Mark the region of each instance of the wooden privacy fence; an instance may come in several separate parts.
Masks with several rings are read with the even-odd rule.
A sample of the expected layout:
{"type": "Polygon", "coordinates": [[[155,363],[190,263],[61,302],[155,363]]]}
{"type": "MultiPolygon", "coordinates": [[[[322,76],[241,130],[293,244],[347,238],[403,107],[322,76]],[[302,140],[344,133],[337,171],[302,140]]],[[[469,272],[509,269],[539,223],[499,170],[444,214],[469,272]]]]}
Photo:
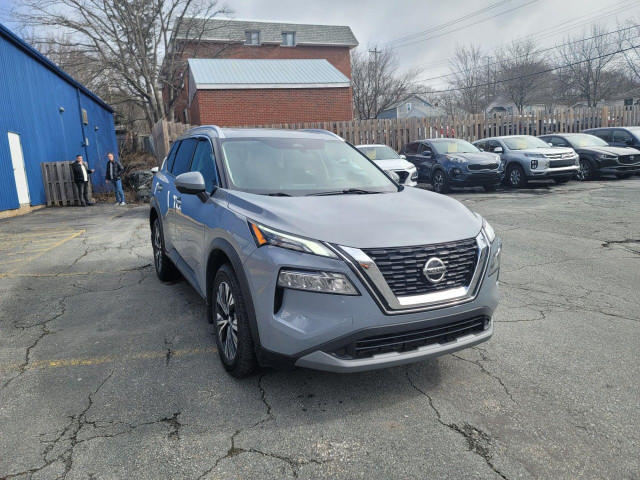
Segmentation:
{"type": "MultiPolygon", "coordinates": [[[[253,125],[249,127],[293,129],[322,129],[331,131],[353,144],[382,143],[396,150],[400,150],[406,143],[427,138],[453,137],[473,141],[492,136],[507,135],[540,135],[550,133],[576,133],[588,128],[603,127],[640,125],[640,105],[627,107],[598,107],[556,110],[550,113],[538,112],[526,114],[479,114],[422,118],[313,122],[285,124],[253,125]]],[[[155,125],[153,134],[159,163],[165,157],[171,143],[191,126],[162,120],[155,125]]]]}
{"type": "MultiPolygon", "coordinates": [[[[72,162],[49,162],[41,164],[42,175],[44,184],[47,206],[57,206],[78,205],[81,203],[77,188],[73,181],[73,176],[71,168],[72,162]]],[[[91,181],[88,182],[89,187],[88,196],[92,199],[92,188],[91,181]]]]}

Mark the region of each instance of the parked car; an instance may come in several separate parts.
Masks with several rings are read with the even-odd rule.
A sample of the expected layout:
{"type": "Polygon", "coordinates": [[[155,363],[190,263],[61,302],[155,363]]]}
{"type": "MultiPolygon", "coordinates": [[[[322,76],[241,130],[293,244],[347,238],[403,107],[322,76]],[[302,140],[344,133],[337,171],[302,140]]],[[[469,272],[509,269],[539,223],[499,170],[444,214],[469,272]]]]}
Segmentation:
{"type": "Polygon", "coordinates": [[[504,173],[499,155],[483,152],[467,141],[450,138],[439,138],[422,140],[405,145],[401,151],[411,163],[417,167],[419,181],[430,182],[437,193],[446,193],[453,187],[462,187],[481,186],[488,191],[494,191],[501,183],[504,173]]]}
{"type": "Polygon", "coordinates": [[[371,160],[386,172],[391,175],[396,182],[406,186],[417,186],[417,174],[416,167],[405,159],[404,157],[399,155],[391,148],[386,145],[380,144],[369,144],[365,145],[357,145],[356,147],[371,160]]]}
{"type": "Polygon", "coordinates": [[[404,364],[460,350],[488,340],[493,335],[492,315],[497,305],[501,242],[488,222],[454,199],[392,182],[381,169],[341,138],[330,132],[256,129],[224,129],[208,126],[193,128],[176,140],[152,183],[150,219],[155,270],[161,281],[173,280],[179,271],[206,301],[208,320],[213,323],[221,363],[234,376],[246,376],[259,365],[304,367],[339,372],[351,372],[404,364]]]}
{"type": "Polygon", "coordinates": [[[524,136],[508,136],[487,138],[473,143],[481,150],[500,154],[506,171],[505,181],[511,188],[523,188],[529,180],[552,179],[557,183],[567,183],[579,169],[579,157],[571,148],[552,147],[547,143],[534,136],[522,135],[524,136]]]}
{"type": "Polygon", "coordinates": [[[584,133],[594,135],[607,142],[610,146],[625,147],[640,148],[640,127],[634,126],[636,127],[608,127],[587,129],[582,132],[584,133]]]}
{"type": "Polygon", "coordinates": [[[575,176],[579,180],[590,180],[596,178],[600,175],[615,175],[619,178],[627,178],[636,173],[640,173],[640,150],[628,147],[618,147],[610,146],[602,139],[593,135],[581,133],[566,133],[543,136],[539,137],[544,141],[554,146],[572,148],[579,156],[579,169],[575,176]]]}

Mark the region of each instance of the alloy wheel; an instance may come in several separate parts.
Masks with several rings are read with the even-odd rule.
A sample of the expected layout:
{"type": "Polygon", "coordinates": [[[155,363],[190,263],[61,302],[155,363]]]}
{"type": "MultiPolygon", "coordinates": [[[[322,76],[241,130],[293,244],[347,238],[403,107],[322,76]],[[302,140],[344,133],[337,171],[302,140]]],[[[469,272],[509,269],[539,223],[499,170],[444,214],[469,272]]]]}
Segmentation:
{"type": "Polygon", "coordinates": [[[443,173],[437,172],[434,177],[434,183],[433,181],[434,190],[437,192],[441,192],[444,184],[444,178],[442,174],[443,173]]]}
{"type": "Polygon", "coordinates": [[[509,178],[510,178],[510,182],[512,186],[517,186],[520,184],[521,180],[521,175],[520,171],[516,168],[515,168],[511,170],[509,178]]]}
{"type": "Polygon", "coordinates": [[[589,163],[585,160],[581,160],[579,165],[579,169],[577,173],[576,172],[576,177],[577,179],[582,181],[587,180],[590,176],[591,171],[591,167],[589,163]]]}
{"type": "Polygon", "coordinates": [[[160,271],[162,266],[162,244],[160,230],[159,225],[156,223],[154,226],[153,246],[155,266],[158,271],[160,271]]]}
{"type": "Polygon", "coordinates": [[[232,362],[236,356],[238,344],[238,325],[236,313],[235,302],[230,286],[225,282],[221,282],[217,288],[216,297],[216,321],[220,344],[222,345],[223,353],[228,361],[232,362]]]}

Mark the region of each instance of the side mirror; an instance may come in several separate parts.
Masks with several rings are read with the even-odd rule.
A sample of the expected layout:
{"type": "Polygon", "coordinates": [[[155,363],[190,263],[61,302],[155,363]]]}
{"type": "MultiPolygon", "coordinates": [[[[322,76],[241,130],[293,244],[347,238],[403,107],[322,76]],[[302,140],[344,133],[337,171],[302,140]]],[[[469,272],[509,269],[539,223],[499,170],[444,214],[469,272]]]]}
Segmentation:
{"type": "Polygon", "coordinates": [[[547,142],[550,147],[553,147],[554,146],[553,143],[549,142],[547,142]]]}
{"type": "Polygon", "coordinates": [[[503,153],[503,148],[499,146],[500,147],[495,147],[493,151],[495,153],[503,153]]]}
{"type": "Polygon", "coordinates": [[[206,186],[204,178],[200,172],[187,172],[177,176],[175,179],[175,187],[180,193],[197,195],[206,192],[206,186]]]}
{"type": "Polygon", "coordinates": [[[398,156],[402,159],[405,159],[406,161],[406,156],[403,154],[402,154],[398,156]]]}
{"type": "Polygon", "coordinates": [[[152,167],[150,171],[155,175],[157,172],[158,174],[159,168],[157,166],[156,167],[152,167]]]}

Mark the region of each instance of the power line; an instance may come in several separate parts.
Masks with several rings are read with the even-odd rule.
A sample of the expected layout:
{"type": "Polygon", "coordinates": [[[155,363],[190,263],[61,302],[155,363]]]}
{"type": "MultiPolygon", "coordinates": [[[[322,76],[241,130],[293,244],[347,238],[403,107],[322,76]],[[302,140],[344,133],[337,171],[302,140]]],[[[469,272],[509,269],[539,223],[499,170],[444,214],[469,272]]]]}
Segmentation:
{"type": "MultiPolygon", "coordinates": [[[[589,13],[561,23],[551,26],[528,35],[516,41],[516,43],[521,42],[533,37],[538,37],[538,39],[542,39],[551,37],[559,33],[563,33],[588,24],[595,21],[614,15],[628,8],[628,5],[615,11],[600,15],[588,20],[585,22],[562,29],[557,29],[564,25],[575,22],[583,18],[591,16],[603,10],[607,10],[635,0],[623,0],[621,1],[595,10],[589,13]],[[559,31],[553,31],[541,36],[539,34],[545,32],[556,29],[559,31]]],[[[416,67],[439,67],[448,65],[453,57],[436,61],[402,66],[401,69],[416,67]]],[[[504,43],[487,50],[487,54],[494,51],[505,45],[504,43]]],[[[640,5],[638,5],[630,8],[636,8],[640,5]]]]}
{"type": "Polygon", "coordinates": [[[410,35],[385,42],[377,45],[377,47],[385,46],[391,44],[408,40],[421,36],[425,34],[433,32],[462,21],[485,12],[492,9],[509,2],[512,0],[503,0],[494,4],[471,13],[459,18],[429,29],[410,35]]]}
{"type": "Polygon", "coordinates": [[[640,47],[640,44],[623,49],[622,49],[609,53],[568,64],[550,68],[535,72],[507,79],[465,87],[460,87],[442,90],[426,92],[427,91],[420,92],[416,92],[416,94],[427,94],[425,93],[436,94],[466,90],[504,83],[546,73],[548,73],[595,60],[616,55],[640,47]]]}
{"type": "MultiPolygon", "coordinates": [[[[640,26],[640,24],[636,24],[631,26],[613,31],[608,32],[598,35],[565,43],[533,52],[532,53],[537,55],[546,52],[577,43],[584,42],[605,36],[610,35],[635,28],[640,26]]],[[[459,71],[420,80],[424,82],[457,75],[458,73],[462,73],[462,71],[459,71]]],[[[489,63],[472,68],[470,71],[474,71],[501,64],[496,60],[495,62],[489,63]]],[[[520,56],[512,57],[512,59],[518,59],[526,56],[529,54],[521,55],[520,56]]],[[[615,43],[614,41],[607,46],[615,43]]]]}

